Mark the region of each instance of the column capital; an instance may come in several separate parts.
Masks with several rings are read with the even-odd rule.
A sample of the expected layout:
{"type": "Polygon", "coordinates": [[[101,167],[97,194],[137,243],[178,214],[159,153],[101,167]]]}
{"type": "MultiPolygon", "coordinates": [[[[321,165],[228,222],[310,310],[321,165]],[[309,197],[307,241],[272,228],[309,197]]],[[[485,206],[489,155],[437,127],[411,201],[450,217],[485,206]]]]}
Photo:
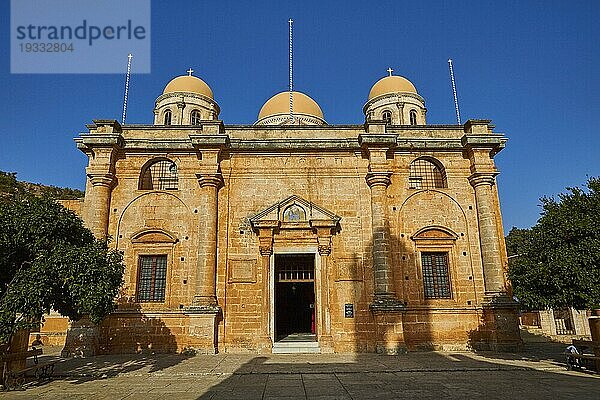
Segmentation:
{"type": "Polygon", "coordinates": [[[493,186],[495,183],[495,178],[498,174],[498,172],[477,172],[470,175],[468,179],[470,184],[475,187],[482,185],[486,185],[493,186]]]}
{"type": "Polygon", "coordinates": [[[369,187],[379,186],[383,186],[387,187],[391,184],[391,180],[392,172],[368,172],[365,178],[367,183],[369,187]]]}
{"type": "Polygon", "coordinates": [[[87,175],[91,182],[94,187],[98,186],[102,186],[110,188],[116,183],[116,178],[114,174],[110,173],[100,173],[88,172],[87,175]]]}
{"type": "Polygon", "coordinates": [[[219,188],[224,184],[222,174],[217,172],[218,173],[195,173],[198,180],[200,187],[214,187],[219,188]]]}

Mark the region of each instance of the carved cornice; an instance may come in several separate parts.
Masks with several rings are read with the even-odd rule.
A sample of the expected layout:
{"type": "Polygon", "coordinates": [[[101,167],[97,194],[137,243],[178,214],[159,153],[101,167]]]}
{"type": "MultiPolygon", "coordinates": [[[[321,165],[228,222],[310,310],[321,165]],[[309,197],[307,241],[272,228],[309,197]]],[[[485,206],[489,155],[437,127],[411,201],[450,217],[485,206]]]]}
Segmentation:
{"type": "Polygon", "coordinates": [[[482,185],[486,185],[493,186],[495,183],[495,178],[498,172],[479,172],[471,174],[468,179],[470,184],[475,187],[482,185]]]}
{"type": "Polygon", "coordinates": [[[388,187],[391,183],[392,172],[369,172],[365,178],[367,183],[369,187],[382,186],[388,187]]]}
{"type": "Polygon", "coordinates": [[[118,149],[123,148],[124,144],[124,140],[122,134],[108,133],[97,133],[82,133],[79,137],[75,139],[78,148],[82,150],[87,149],[91,149],[100,147],[103,148],[111,148],[118,149]]]}
{"type": "MultiPolygon", "coordinates": [[[[192,146],[197,149],[216,149],[221,150],[229,147],[229,136],[224,134],[194,134],[189,135],[192,146]]],[[[216,123],[206,124],[199,126],[199,128],[207,128],[206,130],[214,131],[216,133],[220,132],[223,127],[221,120],[216,123]]]]}
{"type": "Polygon", "coordinates": [[[482,134],[466,134],[462,136],[461,141],[462,146],[466,148],[467,150],[472,151],[475,149],[489,149],[490,153],[492,157],[499,152],[504,148],[508,139],[504,136],[500,134],[488,133],[482,134]]]}
{"type": "MultiPolygon", "coordinates": [[[[383,148],[392,148],[396,146],[398,135],[396,134],[386,134],[382,133],[380,134],[361,134],[358,136],[358,140],[361,147],[365,148],[374,147],[383,148]]],[[[385,123],[382,124],[385,125],[385,123]]]]}

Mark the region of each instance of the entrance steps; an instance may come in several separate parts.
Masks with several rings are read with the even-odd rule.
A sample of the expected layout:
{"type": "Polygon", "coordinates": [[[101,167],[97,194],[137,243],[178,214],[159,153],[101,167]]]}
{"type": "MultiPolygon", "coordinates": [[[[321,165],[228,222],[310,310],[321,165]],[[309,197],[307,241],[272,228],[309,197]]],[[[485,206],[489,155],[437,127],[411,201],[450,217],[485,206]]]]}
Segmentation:
{"type": "Polygon", "coordinates": [[[307,341],[301,341],[295,342],[291,341],[283,342],[282,341],[273,343],[272,352],[274,354],[287,354],[310,353],[320,353],[320,347],[318,342],[314,341],[309,342],[307,341]]]}

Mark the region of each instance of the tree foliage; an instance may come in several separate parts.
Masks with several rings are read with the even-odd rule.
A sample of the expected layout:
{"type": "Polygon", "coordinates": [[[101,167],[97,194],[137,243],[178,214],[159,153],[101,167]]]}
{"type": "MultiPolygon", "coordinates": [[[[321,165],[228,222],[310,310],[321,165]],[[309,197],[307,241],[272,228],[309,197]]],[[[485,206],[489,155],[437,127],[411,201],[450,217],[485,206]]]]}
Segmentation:
{"type": "Polygon", "coordinates": [[[37,197],[22,191],[17,191],[0,197],[0,281],[0,341],[5,341],[17,330],[30,328],[40,322],[43,314],[53,309],[76,321],[86,313],[95,324],[113,310],[115,297],[122,283],[124,269],[120,252],[109,249],[106,241],[97,240],[76,215],[48,197],[37,197]]]}
{"type": "Polygon", "coordinates": [[[573,307],[579,309],[600,308],[600,178],[590,178],[586,185],[588,189],[576,188],[568,188],[566,193],[558,195],[558,199],[546,197],[541,199],[543,212],[535,227],[526,230],[513,228],[506,239],[508,252],[511,259],[509,266],[509,275],[516,295],[527,309],[540,309],[558,307],[573,307]]]}

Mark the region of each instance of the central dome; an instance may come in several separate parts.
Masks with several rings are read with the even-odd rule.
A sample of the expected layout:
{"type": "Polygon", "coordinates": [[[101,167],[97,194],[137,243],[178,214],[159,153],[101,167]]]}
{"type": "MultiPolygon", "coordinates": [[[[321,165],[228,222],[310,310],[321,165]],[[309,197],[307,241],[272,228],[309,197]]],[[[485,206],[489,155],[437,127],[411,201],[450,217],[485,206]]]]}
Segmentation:
{"type": "Polygon", "coordinates": [[[209,86],[202,80],[194,76],[188,75],[183,75],[185,76],[180,76],[173,79],[167,84],[163,92],[163,94],[178,92],[186,92],[200,94],[214,100],[213,92],[209,86]]]}
{"type": "MultiPolygon", "coordinates": [[[[289,91],[285,91],[277,94],[270,98],[262,107],[259,113],[258,118],[259,121],[265,118],[277,115],[288,115],[290,111],[290,100],[289,91]]],[[[324,116],[322,111],[318,104],[314,100],[304,93],[294,91],[292,92],[293,104],[292,110],[294,114],[301,114],[311,116],[323,120],[324,116]]]]}
{"type": "Polygon", "coordinates": [[[374,98],[385,94],[406,92],[418,94],[414,85],[407,79],[401,76],[386,76],[375,83],[371,89],[368,97],[368,101],[374,98]]]}

